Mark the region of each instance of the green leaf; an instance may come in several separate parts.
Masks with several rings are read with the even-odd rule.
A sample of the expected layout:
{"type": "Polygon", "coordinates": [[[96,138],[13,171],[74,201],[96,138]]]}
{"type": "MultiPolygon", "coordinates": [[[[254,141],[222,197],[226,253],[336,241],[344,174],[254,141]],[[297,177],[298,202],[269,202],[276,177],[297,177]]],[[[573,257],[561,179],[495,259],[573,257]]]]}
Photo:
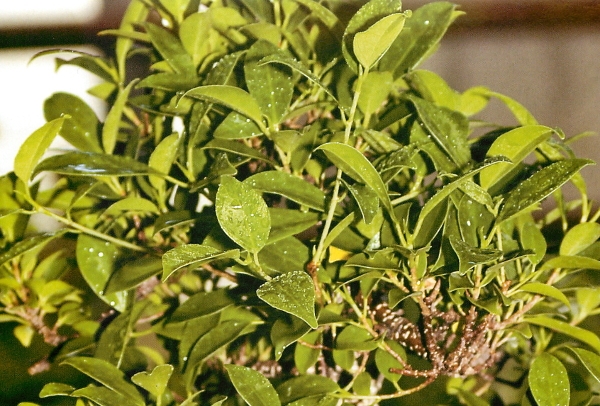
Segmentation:
{"type": "Polygon", "coordinates": [[[151,277],[157,275],[163,269],[161,259],[155,256],[145,256],[126,263],[115,271],[110,278],[104,290],[104,294],[109,295],[113,293],[131,289],[139,285],[151,277]]]}
{"type": "Polygon", "coordinates": [[[17,176],[24,184],[28,184],[34,173],[34,169],[54,139],[60,132],[65,121],[69,117],[63,116],[47,123],[32,133],[22,144],[14,160],[14,171],[17,176]]]}
{"type": "Polygon", "coordinates": [[[193,64],[197,66],[206,58],[209,56],[212,50],[213,42],[212,40],[216,33],[212,28],[211,23],[211,16],[210,12],[204,12],[202,13],[194,13],[190,15],[182,21],[179,27],[179,35],[182,45],[188,54],[192,56],[193,64]]]}
{"type": "Polygon", "coordinates": [[[424,5],[413,12],[411,17],[407,19],[403,30],[380,61],[380,71],[393,71],[396,79],[414,68],[435,51],[439,42],[451,24],[463,12],[457,12],[455,4],[443,1],[424,5]]]}
{"type": "Polygon", "coordinates": [[[109,280],[116,269],[116,263],[120,255],[119,249],[113,244],[85,234],[80,234],[77,239],[76,252],[77,263],[83,277],[94,293],[112,307],[122,312],[126,308],[128,292],[117,292],[105,295],[105,289],[109,280]]]}
{"type": "Polygon", "coordinates": [[[353,47],[354,53],[359,63],[367,70],[376,63],[387,51],[402,30],[405,22],[405,15],[401,13],[395,13],[384,17],[376,22],[365,31],[356,33],[353,42],[353,47]]]}
{"type": "Polygon", "coordinates": [[[533,360],[528,377],[529,385],[533,396],[539,406],[568,406],[570,398],[570,390],[568,374],[566,369],[558,359],[549,353],[542,353],[533,360]]]}
{"type": "Polygon", "coordinates": [[[469,120],[462,114],[434,104],[430,102],[409,94],[408,98],[414,105],[420,120],[426,128],[437,144],[445,153],[459,170],[464,168],[471,160],[471,153],[467,139],[469,128],[469,120]]]}
{"type": "Polygon", "coordinates": [[[287,404],[296,400],[312,396],[334,393],[339,390],[338,384],[326,377],[318,375],[304,375],[289,379],[278,386],[276,389],[279,394],[280,398],[282,404],[287,404]]]}
{"type": "Polygon", "coordinates": [[[34,235],[26,238],[13,244],[10,248],[0,254],[0,265],[2,265],[8,261],[30,250],[40,247],[40,248],[50,241],[65,233],[63,231],[58,233],[47,233],[34,235]]]}
{"type": "Polygon", "coordinates": [[[597,354],[587,350],[581,348],[567,347],[573,352],[575,353],[581,362],[594,378],[600,383],[600,356],[597,354]]]}
{"type": "Polygon", "coordinates": [[[207,315],[216,313],[234,304],[234,300],[230,296],[230,294],[227,289],[220,289],[209,292],[200,292],[193,295],[180,305],[178,306],[169,319],[169,322],[176,323],[189,320],[207,315]]]}
{"type": "Polygon", "coordinates": [[[196,244],[186,244],[180,245],[165,253],[162,258],[162,263],[163,269],[162,280],[164,281],[168,278],[175,272],[186,267],[198,267],[203,264],[219,259],[234,258],[239,257],[239,250],[230,250],[224,251],[208,246],[196,244]]]}
{"type": "MultiPolygon", "coordinates": [[[[144,21],[149,12],[149,9],[144,1],[140,0],[132,0],[129,4],[120,23],[119,31],[128,32],[135,32],[136,30],[135,26],[141,22],[144,21]]],[[[126,63],[129,51],[133,45],[134,41],[126,36],[119,36],[116,41],[115,51],[121,83],[125,80],[126,68],[126,63]]]]}
{"type": "MultiPolygon", "coordinates": [[[[356,55],[353,54],[354,47],[353,46],[355,37],[360,31],[364,31],[374,24],[378,21],[390,15],[400,12],[402,5],[401,0],[370,0],[359,9],[350,20],[347,25],[342,40],[342,49],[343,55],[348,65],[355,73],[358,72],[358,66],[355,60],[356,55]]],[[[382,53],[388,47],[386,46],[382,53]]]]}
{"type": "Polygon", "coordinates": [[[225,368],[235,388],[242,398],[247,402],[249,406],[277,406],[281,405],[278,394],[268,380],[259,372],[247,367],[236,365],[226,365],[225,368]]]}
{"type": "Polygon", "coordinates": [[[185,93],[184,96],[198,99],[217,104],[223,105],[235,111],[252,120],[258,125],[262,132],[267,133],[266,129],[262,120],[262,113],[259,105],[256,99],[248,93],[242,89],[234,86],[222,85],[211,85],[207,86],[203,86],[192,89],[185,93]]]}
{"type": "Polygon", "coordinates": [[[213,353],[231,342],[240,336],[248,326],[250,322],[246,320],[226,320],[217,325],[201,337],[200,338],[193,347],[186,365],[186,369],[191,369],[204,360],[213,353]]]}
{"type": "Polygon", "coordinates": [[[301,337],[303,343],[309,344],[308,346],[301,343],[295,346],[294,353],[294,363],[300,374],[306,374],[307,370],[316,364],[321,354],[321,350],[315,347],[322,344],[322,331],[312,331],[301,337]]]}
{"type": "Polygon", "coordinates": [[[368,73],[364,81],[358,101],[358,106],[365,116],[369,116],[378,110],[388,98],[389,93],[393,88],[393,78],[390,72],[381,72],[373,71],[368,73]]]}
{"type": "Polygon", "coordinates": [[[321,211],[325,211],[325,196],[324,192],[315,186],[301,178],[282,171],[264,171],[255,174],[244,180],[244,183],[261,192],[278,194],[304,206],[321,211]]]}
{"type": "Polygon", "coordinates": [[[41,391],[40,390],[39,397],[41,398],[53,396],[67,396],[71,394],[76,388],[70,385],[55,382],[45,384],[41,391]]]}
{"type": "Polygon", "coordinates": [[[579,256],[558,256],[550,259],[543,264],[541,268],[542,271],[549,270],[557,268],[574,269],[581,269],[600,270],[600,261],[596,260],[592,258],[579,256]]]}
{"type": "Polygon", "coordinates": [[[278,318],[273,324],[270,335],[270,339],[274,346],[275,359],[279,360],[283,354],[283,351],[290,345],[302,337],[311,330],[311,327],[302,320],[293,316],[278,318]]]}
{"type": "Polygon", "coordinates": [[[287,112],[291,101],[294,89],[294,85],[291,73],[288,68],[267,64],[260,63],[263,58],[278,52],[279,48],[269,42],[260,39],[251,46],[246,55],[244,65],[244,73],[247,87],[251,95],[258,103],[262,111],[268,118],[271,125],[278,124],[287,112]]]}
{"type": "Polygon", "coordinates": [[[600,224],[596,223],[582,223],[576,225],[569,230],[563,238],[560,245],[559,254],[562,256],[567,256],[576,255],[592,245],[594,243],[600,238],[600,224]]]}
{"type": "Polygon", "coordinates": [[[160,212],[157,206],[151,201],[147,199],[139,197],[127,197],[112,204],[104,211],[103,215],[110,217],[117,217],[124,213],[130,217],[133,213],[150,213],[157,214],[160,212]]]}
{"type": "Polygon", "coordinates": [[[135,387],[126,381],[124,373],[116,367],[105,361],[89,357],[71,357],[62,362],[63,365],[70,365],[110,389],[124,396],[128,403],[134,405],[139,405],[144,406],[145,403],[142,397],[135,387]]]}
{"type": "Polygon", "coordinates": [[[490,98],[490,97],[494,97],[504,103],[514,116],[517,120],[519,124],[523,126],[536,125],[538,124],[537,120],[534,117],[525,107],[515,100],[505,95],[495,92],[491,91],[484,87],[478,87],[475,91],[483,96],[490,98]]]}
{"type": "Polygon", "coordinates": [[[365,329],[354,325],[348,325],[337,335],[335,348],[338,350],[367,351],[371,351],[378,347],[378,343],[373,338],[369,332],[365,329]]]}
{"type": "Polygon", "coordinates": [[[120,90],[115,101],[114,102],[107,115],[102,131],[102,144],[104,152],[108,154],[112,154],[116,145],[121,125],[121,122],[125,107],[129,97],[130,91],[137,82],[137,80],[132,80],[124,89],[120,90]]]}
{"type": "Polygon", "coordinates": [[[379,211],[379,199],[371,187],[367,185],[357,183],[353,185],[346,185],[347,189],[350,191],[358,206],[365,224],[370,224],[376,216],[379,211]]]}
{"type": "Polygon", "coordinates": [[[548,328],[555,331],[569,336],[587,344],[595,350],[600,352],[600,338],[595,333],[579,327],[570,325],[569,323],[544,316],[532,316],[524,318],[526,322],[548,328]]]}
{"type": "Polygon", "coordinates": [[[264,283],[257,291],[257,296],[271,306],[275,308],[295,316],[303,320],[312,328],[317,328],[318,324],[316,319],[314,307],[315,303],[315,294],[313,282],[309,275],[302,271],[293,271],[278,276],[264,283]]]}
{"type": "Polygon", "coordinates": [[[255,122],[236,112],[234,111],[228,114],[221,124],[216,128],[213,135],[215,138],[226,139],[242,139],[254,137],[262,135],[261,129],[257,126],[255,122]]]}
{"type": "MultiPolygon", "coordinates": [[[[322,214],[311,212],[305,212],[298,210],[292,210],[274,207],[269,209],[271,220],[271,231],[269,235],[269,245],[300,233],[317,224],[322,218],[322,214]]],[[[267,249],[268,245],[264,248],[267,249]]]]}
{"type": "Polygon", "coordinates": [[[162,56],[174,72],[184,75],[195,75],[196,69],[191,57],[186,51],[179,38],[163,27],[152,23],[145,23],[144,26],[155,48],[162,56]]]}
{"type": "Polygon", "coordinates": [[[174,370],[174,366],[167,364],[156,366],[151,373],[145,372],[145,371],[137,373],[131,377],[132,382],[146,390],[158,399],[164,394],[171,376],[174,370]]]}
{"type": "Polygon", "coordinates": [[[84,151],[97,152],[102,152],[99,142],[98,130],[100,123],[93,110],[82,100],[79,97],[66,93],[59,92],[54,94],[44,102],[44,117],[48,122],[61,117],[66,114],[72,118],[63,123],[60,134],[64,139],[76,148],[84,151]]]}
{"type": "Polygon", "coordinates": [[[463,275],[471,268],[477,265],[489,263],[502,258],[503,252],[499,250],[491,249],[484,249],[477,247],[471,247],[460,239],[452,236],[450,238],[450,242],[458,257],[460,266],[458,274],[463,275]]]}
{"type": "Polygon", "coordinates": [[[503,156],[511,161],[488,168],[480,173],[480,185],[487,190],[504,179],[510,179],[514,172],[519,169],[519,164],[542,143],[549,139],[554,132],[554,130],[548,127],[539,125],[529,125],[517,128],[500,135],[493,143],[486,155],[487,157],[498,156],[503,156]]]}
{"type": "Polygon", "coordinates": [[[214,149],[224,151],[235,154],[240,156],[259,160],[264,161],[272,165],[276,164],[258,150],[248,146],[244,144],[234,140],[220,139],[213,139],[201,148],[208,149],[214,149]]]}
{"type": "Polygon", "coordinates": [[[252,253],[258,253],[267,243],[271,225],[270,217],[267,205],[258,192],[253,189],[248,185],[228,176],[223,176],[216,197],[215,205],[217,219],[223,231],[235,242],[243,248],[252,253]]]}
{"type": "Polygon", "coordinates": [[[593,161],[582,159],[567,159],[561,161],[555,162],[535,173],[515,187],[508,195],[502,206],[498,215],[497,222],[499,223],[513,217],[540,202],[555,190],[559,188],[584,167],[593,163],[593,161]]]}
{"type": "MultiPolygon", "coordinates": [[[[175,133],[164,138],[155,148],[150,155],[148,166],[154,170],[163,174],[168,175],[177,156],[177,152],[179,147],[180,135],[175,133]]],[[[155,189],[160,190],[164,189],[166,184],[164,177],[154,176],[149,176],[149,182],[155,189]]]]}
{"type": "Polygon", "coordinates": [[[65,175],[98,177],[99,176],[123,176],[154,175],[162,176],[162,174],[154,170],[146,165],[131,158],[124,156],[74,151],[47,158],[35,167],[35,174],[45,171],[48,171],[65,175]]]}
{"type": "Polygon", "coordinates": [[[536,265],[544,259],[547,249],[547,242],[542,232],[533,221],[526,221],[521,227],[519,233],[520,240],[523,250],[530,250],[534,252],[534,254],[528,257],[531,262],[536,265]]]}
{"type": "Polygon", "coordinates": [[[370,186],[381,201],[384,207],[388,210],[391,217],[395,217],[386,186],[377,171],[366,157],[361,152],[350,146],[345,144],[334,142],[321,144],[317,149],[323,151],[329,160],[346,174],[359,182],[370,186]]]}
{"type": "MultiPolygon", "coordinates": [[[[391,372],[390,369],[400,370],[404,369],[402,363],[389,353],[381,348],[378,348],[375,353],[375,362],[380,373],[387,379],[392,382],[397,382],[403,376],[397,373],[391,372]]],[[[395,341],[386,341],[387,344],[401,357],[406,360],[406,353],[404,347],[395,341]]]]}
{"type": "Polygon", "coordinates": [[[74,391],[69,395],[72,397],[81,398],[85,398],[100,406],[118,406],[129,403],[130,401],[127,397],[117,392],[115,392],[105,387],[100,387],[93,385],[88,386],[74,391]]]}
{"type": "Polygon", "coordinates": [[[568,299],[560,290],[553,286],[542,283],[536,282],[532,282],[524,285],[519,288],[519,291],[522,291],[530,293],[538,294],[550,297],[558,300],[566,306],[570,308],[570,303],[568,299]]]}

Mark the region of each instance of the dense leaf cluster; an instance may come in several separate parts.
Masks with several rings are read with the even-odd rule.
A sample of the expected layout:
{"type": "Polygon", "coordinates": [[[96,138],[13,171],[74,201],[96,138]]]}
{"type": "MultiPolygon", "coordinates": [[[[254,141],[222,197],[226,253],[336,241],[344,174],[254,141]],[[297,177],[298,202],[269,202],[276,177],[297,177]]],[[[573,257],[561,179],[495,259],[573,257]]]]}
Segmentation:
{"type": "Polygon", "coordinates": [[[448,27],[461,14],[451,2],[435,2],[412,11],[401,11],[401,0],[372,0],[348,13],[348,4],[297,0],[179,1],[132,0],[119,28],[102,33],[116,36],[115,54],[108,59],[78,52],[69,60],[57,58],[57,67],[73,64],[96,74],[105,81],[88,91],[111,106],[103,123],[81,99],[65,93],[52,94],[43,107],[48,122],[25,141],[16,158],[14,172],[0,179],[0,318],[24,347],[43,339],[47,352],[29,366],[32,375],[67,367],[66,376],[48,379],[37,399],[81,405],[185,405],[318,406],[349,404],[588,404],[599,391],[600,339],[593,327],[599,312],[600,212],[593,212],[580,171],[592,162],[574,156],[562,131],[542,125],[513,99],[480,86],[457,93],[435,73],[417,68],[435,50],[448,27]],[[480,113],[492,98],[501,101],[516,120],[508,127],[484,122],[480,113]],[[41,214],[61,224],[54,232],[38,232],[32,219],[41,214]],[[57,135],[68,141],[74,149],[50,156],[45,153],[57,135]],[[561,188],[571,182],[578,197],[567,201],[561,188]],[[38,179],[58,175],[50,186],[40,187],[38,179]],[[557,204],[536,212],[547,198],[557,204]],[[134,62],[138,73],[129,79],[134,62]]]}

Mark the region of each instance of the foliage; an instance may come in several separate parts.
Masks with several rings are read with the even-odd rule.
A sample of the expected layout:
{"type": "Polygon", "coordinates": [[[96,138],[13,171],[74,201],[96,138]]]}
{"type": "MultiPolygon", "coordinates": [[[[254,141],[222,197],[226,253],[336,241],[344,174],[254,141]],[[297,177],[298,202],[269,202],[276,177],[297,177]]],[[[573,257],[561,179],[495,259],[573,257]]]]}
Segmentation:
{"type": "Polygon", "coordinates": [[[542,125],[513,99],[479,86],[457,93],[435,73],[417,68],[435,50],[448,27],[461,14],[451,2],[435,2],[412,11],[401,11],[401,0],[372,0],[348,14],[348,6],[304,0],[176,1],[132,0],[119,28],[101,33],[116,36],[115,54],[110,59],[78,52],[69,60],[57,58],[57,67],[73,64],[96,74],[106,82],[88,90],[111,106],[103,123],[81,99],[65,93],[52,94],[43,107],[48,122],[25,141],[16,158],[14,172],[0,179],[1,235],[0,319],[24,347],[45,342],[29,373],[48,377],[39,393],[21,405],[45,404],[110,405],[230,405],[453,404],[589,404],[600,389],[600,339],[594,329],[599,311],[600,229],[579,170],[592,163],[574,156],[562,131],[542,125]],[[516,119],[510,126],[483,122],[480,113],[492,98],[504,103],[516,119]],[[72,143],[73,150],[49,156],[45,153],[57,135],[72,143]],[[62,225],[53,231],[39,230],[31,220],[42,214],[62,225]],[[133,59],[147,61],[148,71],[131,80],[127,71],[133,59]],[[561,186],[572,183],[577,197],[567,200],[561,186]],[[49,187],[38,186],[48,173],[58,175],[49,187]],[[556,204],[538,211],[545,199],[556,204]],[[45,375],[62,368],[63,374],[45,375]]]}

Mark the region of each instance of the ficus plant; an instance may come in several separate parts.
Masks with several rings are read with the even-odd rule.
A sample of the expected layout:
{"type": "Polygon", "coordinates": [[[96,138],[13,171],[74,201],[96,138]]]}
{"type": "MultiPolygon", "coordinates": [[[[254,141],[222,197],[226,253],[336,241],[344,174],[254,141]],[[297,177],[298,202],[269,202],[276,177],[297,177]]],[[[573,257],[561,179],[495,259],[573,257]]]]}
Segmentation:
{"type": "Polygon", "coordinates": [[[600,225],[580,170],[593,162],[575,156],[563,131],[540,124],[527,109],[509,97],[481,86],[458,93],[436,74],[419,68],[461,12],[450,2],[435,2],[411,11],[402,9],[401,0],[372,0],[362,5],[312,0],[131,0],[119,28],[100,33],[115,37],[114,55],[103,57],[77,52],[56,59],[56,66],[73,65],[92,72],[104,81],[88,91],[108,104],[103,122],[79,97],[64,93],[50,95],[43,107],[47,123],[28,137],[17,154],[14,171],[0,179],[0,322],[20,346],[41,348],[36,359],[23,359],[36,382],[20,405],[178,405],[323,406],[346,405],[586,405],[597,401],[600,388],[600,340],[597,329],[600,304],[600,225]],[[510,124],[493,124],[484,119],[489,100],[498,99],[515,118],[510,124]],[[70,142],[72,149],[47,154],[55,136],[70,142]],[[52,229],[39,221],[40,217],[52,220],[52,229]]]}

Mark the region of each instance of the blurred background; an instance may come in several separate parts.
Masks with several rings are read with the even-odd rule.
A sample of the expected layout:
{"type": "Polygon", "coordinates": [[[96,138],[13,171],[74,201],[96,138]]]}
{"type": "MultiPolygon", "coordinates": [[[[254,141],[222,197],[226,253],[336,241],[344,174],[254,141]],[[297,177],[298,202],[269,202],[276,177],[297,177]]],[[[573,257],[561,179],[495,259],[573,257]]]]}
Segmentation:
{"type": "MultiPolygon", "coordinates": [[[[600,132],[600,0],[456,0],[466,15],[460,17],[444,39],[438,52],[423,66],[438,73],[460,92],[472,86],[483,85],[512,97],[526,106],[542,124],[561,127],[567,135],[572,136],[584,131],[600,132]]],[[[87,100],[101,117],[105,108],[84,92],[96,83],[94,77],[75,67],[65,66],[55,73],[53,54],[29,62],[32,55],[47,48],[69,48],[97,54],[110,51],[112,37],[97,37],[97,30],[117,27],[129,0],[21,0],[0,2],[0,175],[11,170],[14,156],[24,138],[44,123],[42,104],[44,99],[57,90],[74,93],[87,100]]],[[[596,137],[590,137],[575,143],[574,148],[582,156],[600,160],[600,140],[596,137]]],[[[492,103],[485,117],[508,124],[514,123],[502,105],[492,103]]],[[[600,201],[600,188],[595,187],[594,180],[600,177],[600,166],[585,169],[592,197],[600,201]]],[[[415,9],[429,0],[404,0],[404,9],[415,9]]]]}

